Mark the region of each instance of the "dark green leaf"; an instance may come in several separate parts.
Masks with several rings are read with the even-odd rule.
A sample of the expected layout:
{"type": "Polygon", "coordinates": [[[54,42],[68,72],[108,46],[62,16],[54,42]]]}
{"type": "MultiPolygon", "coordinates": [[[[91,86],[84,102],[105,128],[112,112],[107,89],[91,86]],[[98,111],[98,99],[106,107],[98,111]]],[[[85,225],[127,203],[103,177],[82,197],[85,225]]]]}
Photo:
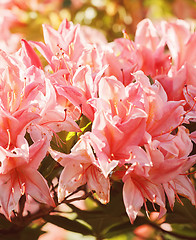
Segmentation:
{"type": "Polygon", "coordinates": [[[186,224],[173,224],[171,225],[172,227],[173,232],[177,233],[178,235],[183,237],[185,240],[187,236],[187,239],[193,238],[191,239],[196,239],[196,228],[191,226],[192,225],[186,224]]]}
{"type": "Polygon", "coordinates": [[[45,220],[51,223],[67,230],[70,231],[83,234],[84,235],[93,235],[92,231],[86,226],[79,222],[75,220],[71,220],[65,217],[57,215],[51,215],[44,217],[45,220]]]}
{"type": "Polygon", "coordinates": [[[56,161],[49,155],[45,157],[42,161],[39,167],[39,172],[46,178],[51,174],[56,164],[56,161]]]}
{"type": "Polygon", "coordinates": [[[181,198],[181,202],[182,201],[184,205],[183,205],[178,202],[175,203],[173,212],[167,214],[166,217],[166,222],[169,223],[191,223],[196,225],[196,210],[195,206],[193,206],[189,200],[185,198],[181,198]]]}
{"type": "Polygon", "coordinates": [[[151,86],[152,85],[154,84],[154,82],[151,76],[149,74],[148,76],[151,86]]]}
{"type": "Polygon", "coordinates": [[[33,142],[31,138],[29,133],[27,132],[26,131],[25,138],[27,141],[30,147],[33,143],[33,142]]]}
{"type": "MultiPolygon", "coordinates": [[[[43,232],[44,234],[45,232],[41,230],[41,227],[43,226],[40,226],[35,228],[33,227],[27,227],[21,232],[20,237],[19,239],[22,240],[37,240],[41,234],[42,236],[43,232]]],[[[14,239],[16,239],[15,237],[14,239]]]]}
{"type": "Polygon", "coordinates": [[[69,7],[71,6],[71,0],[64,0],[63,3],[63,7],[66,7],[64,8],[69,7]]]}
{"type": "Polygon", "coordinates": [[[41,234],[42,235],[45,232],[41,230],[41,229],[43,225],[40,225],[38,226],[33,225],[25,228],[18,228],[18,226],[14,226],[6,231],[2,232],[0,230],[0,239],[5,240],[11,240],[15,239],[26,240],[26,239],[31,240],[37,240],[41,234]]]}
{"type": "Polygon", "coordinates": [[[117,226],[112,227],[104,234],[104,238],[109,238],[120,235],[121,234],[125,234],[127,232],[131,232],[136,228],[129,222],[124,222],[126,223],[115,225],[117,226]]]}

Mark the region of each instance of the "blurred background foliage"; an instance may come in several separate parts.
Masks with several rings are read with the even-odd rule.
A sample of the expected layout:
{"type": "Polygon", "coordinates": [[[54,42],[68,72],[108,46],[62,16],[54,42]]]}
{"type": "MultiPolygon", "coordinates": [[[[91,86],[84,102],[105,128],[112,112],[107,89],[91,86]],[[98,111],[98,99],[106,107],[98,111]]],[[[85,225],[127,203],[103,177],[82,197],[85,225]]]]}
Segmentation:
{"type": "MultiPolygon", "coordinates": [[[[31,40],[39,41],[43,40],[42,29],[42,24],[47,23],[57,29],[64,18],[66,18],[75,24],[79,23],[83,25],[87,25],[102,31],[108,40],[108,42],[123,36],[122,31],[125,30],[128,35],[133,38],[137,25],[142,19],[147,18],[156,21],[163,19],[181,18],[194,23],[196,20],[196,2],[192,0],[101,0],[55,0],[51,1],[41,0],[14,0],[15,4],[7,7],[17,16],[17,22],[12,26],[11,31],[15,33],[20,33],[21,37],[31,40]]],[[[118,209],[118,212],[108,211],[113,215],[108,215],[99,221],[103,223],[97,231],[105,234],[105,239],[122,240],[159,240],[196,239],[196,211],[189,201],[182,199],[184,206],[178,203],[175,206],[175,214],[170,210],[166,217],[157,222],[154,219],[153,213],[150,217],[151,220],[143,217],[138,217],[133,226],[130,224],[124,210],[123,206],[119,206],[119,203],[111,202],[106,208],[118,209]],[[115,219],[121,218],[123,214],[123,221],[119,221],[120,225],[115,225],[115,219]],[[114,220],[114,225],[111,224],[114,220]]],[[[42,227],[47,222],[40,222],[32,223],[32,225],[25,229],[18,239],[26,239],[27,233],[31,233],[28,238],[34,240],[45,231],[52,229],[51,225],[47,228],[42,227]]],[[[95,208],[95,212],[91,211],[93,218],[89,218],[89,213],[81,212],[75,208],[74,210],[77,214],[79,219],[95,228],[97,227],[92,220],[95,217],[99,218],[101,209],[95,208]]],[[[77,222],[74,236],[74,228],[71,224],[71,235],[62,233],[61,239],[73,240],[74,239],[95,239],[94,237],[78,235],[79,228],[77,222]]],[[[62,218],[49,216],[45,220],[50,223],[69,230],[69,224],[62,226],[62,218]]],[[[44,234],[38,239],[42,240],[57,239],[44,234]]],[[[195,173],[189,176],[194,183],[195,181],[195,173]]],[[[91,204],[88,200],[85,204],[88,209],[91,204]]],[[[84,235],[84,228],[81,226],[81,232],[84,235]]],[[[13,236],[6,238],[2,239],[12,239],[13,236]]],[[[114,188],[111,194],[115,194],[114,188]]],[[[195,171],[194,167],[191,172],[195,171]]],[[[118,189],[118,193],[122,191],[118,189]]],[[[195,130],[195,124],[193,125],[195,130]]],[[[66,221],[68,222],[66,215],[66,221]]]]}
{"type": "Polygon", "coordinates": [[[12,31],[22,33],[28,39],[41,40],[42,32],[42,23],[48,23],[57,29],[63,18],[66,18],[75,24],[78,23],[96,28],[102,31],[109,41],[122,36],[122,30],[125,30],[132,38],[135,32],[137,24],[146,17],[155,20],[177,18],[185,19],[189,21],[195,21],[196,17],[196,2],[193,0],[54,0],[47,4],[44,4],[44,7],[40,7],[40,2],[47,2],[43,0],[34,0],[35,4],[25,4],[28,6],[22,9],[16,5],[14,9],[15,14],[18,16],[19,22],[18,26],[14,26],[12,31]]]}

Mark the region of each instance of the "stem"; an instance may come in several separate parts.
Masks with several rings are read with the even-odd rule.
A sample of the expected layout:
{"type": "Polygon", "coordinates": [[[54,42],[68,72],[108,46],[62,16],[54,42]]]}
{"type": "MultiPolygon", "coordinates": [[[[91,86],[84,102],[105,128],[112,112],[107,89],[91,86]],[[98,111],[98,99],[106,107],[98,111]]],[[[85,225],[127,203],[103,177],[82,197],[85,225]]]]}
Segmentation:
{"type": "Polygon", "coordinates": [[[88,193],[87,193],[79,197],[71,198],[73,199],[67,200],[66,199],[62,202],[67,204],[70,203],[71,203],[75,201],[84,200],[88,198],[88,197],[92,195],[92,193],[90,192],[88,193]]]}
{"type": "Polygon", "coordinates": [[[22,218],[23,213],[25,205],[26,199],[26,195],[22,195],[22,196],[19,201],[19,208],[18,217],[22,218]]]}
{"type": "Polygon", "coordinates": [[[12,226],[10,228],[6,229],[0,229],[0,235],[8,235],[16,233],[20,231],[30,224],[33,221],[37,219],[42,218],[47,215],[54,210],[54,207],[51,207],[45,206],[41,208],[38,211],[33,214],[30,214],[30,213],[26,216],[21,216],[20,214],[16,216],[12,219],[12,226]]]}
{"type": "Polygon", "coordinates": [[[100,236],[96,236],[96,240],[102,240],[105,239],[100,236]]]}

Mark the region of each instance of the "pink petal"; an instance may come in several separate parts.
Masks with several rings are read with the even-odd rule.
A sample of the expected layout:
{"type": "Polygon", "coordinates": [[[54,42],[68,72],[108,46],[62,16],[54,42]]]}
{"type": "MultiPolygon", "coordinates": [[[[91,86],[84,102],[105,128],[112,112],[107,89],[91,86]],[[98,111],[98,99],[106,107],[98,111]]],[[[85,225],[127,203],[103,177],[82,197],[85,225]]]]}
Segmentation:
{"type": "Polygon", "coordinates": [[[144,19],[144,20],[140,22],[137,26],[137,29],[135,35],[135,43],[146,47],[154,51],[156,50],[160,41],[158,35],[158,34],[155,27],[153,26],[152,22],[148,19],[144,19]]]}
{"type": "Polygon", "coordinates": [[[84,171],[83,165],[73,161],[71,162],[69,162],[64,168],[60,176],[58,190],[58,201],[61,202],[63,201],[65,197],[74,191],[80,186],[86,183],[86,178],[84,174],[83,175],[84,171]]]}
{"type": "Polygon", "coordinates": [[[24,176],[25,180],[25,185],[26,193],[33,197],[33,198],[39,202],[47,204],[51,206],[55,206],[55,204],[51,196],[50,197],[50,192],[47,184],[46,181],[42,175],[36,170],[32,168],[28,167],[25,167],[20,169],[22,175],[24,176]]]}
{"type": "Polygon", "coordinates": [[[29,151],[29,155],[30,163],[27,165],[30,166],[32,168],[36,169],[40,166],[39,165],[46,155],[47,152],[50,145],[47,138],[45,138],[36,142],[30,146],[29,151]]]}
{"type": "Polygon", "coordinates": [[[177,192],[183,196],[187,197],[192,203],[194,205],[196,205],[196,192],[194,187],[190,180],[187,176],[180,175],[174,179],[175,188],[177,192]]]}
{"type": "Polygon", "coordinates": [[[101,171],[101,170],[96,167],[92,165],[87,171],[87,184],[90,191],[94,190],[97,194],[98,198],[101,203],[105,204],[109,202],[110,194],[110,183],[109,178],[106,178],[101,171]]]}
{"type": "Polygon", "coordinates": [[[11,213],[13,209],[14,210],[21,196],[21,188],[20,183],[18,180],[17,174],[14,169],[14,171],[11,172],[6,174],[0,174],[0,203],[5,213],[8,219],[11,213]]]}
{"type": "Polygon", "coordinates": [[[37,67],[38,68],[42,68],[42,65],[40,60],[38,56],[35,52],[31,46],[26,40],[22,39],[21,41],[23,52],[24,50],[24,60],[27,60],[24,62],[26,65],[26,67],[29,67],[33,65],[37,67]]]}
{"type": "Polygon", "coordinates": [[[123,188],[123,198],[126,210],[127,213],[129,217],[132,225],[136,217],[144,202],[144,197],[143,197],[141,192],[133,182],[131,178],[128,178],[125,182],[123,188]]]}
{"type": "Polygon", "coordinates": [[[195,131],[190,134],[190,138],[196,145],[196,131],[195,131]]]}

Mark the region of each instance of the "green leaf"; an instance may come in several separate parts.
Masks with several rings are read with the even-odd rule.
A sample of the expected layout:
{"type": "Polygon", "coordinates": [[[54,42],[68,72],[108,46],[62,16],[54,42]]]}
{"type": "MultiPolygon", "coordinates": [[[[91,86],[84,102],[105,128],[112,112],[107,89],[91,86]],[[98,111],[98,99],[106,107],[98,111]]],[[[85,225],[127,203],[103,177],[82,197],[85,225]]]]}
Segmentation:
{"type": "Polygon", "coordinates": [[[72,148],[76,143],[81,135],[85,133],[86,132],[91,130],[92,123],[90,121],[86,116],[82,115],[80,119],[77,122],[81,130],[81,132],[70,132],[62,131],[58,133],[57,132],[58,137],[62,140],[61,143],[57,143],[57,140],[55,136],[54,135],[50,144],[52,149],[68,154],[70,153],[72,148]]]}
{"type": "Polygon", "coordinates": [[[154,83],[154,82],[151,76],[150,75],[146,76],[149,78],[149,81],[152,86],[154,83]]]}
{"type": "Polygon", "coordinates": [[[43,225],[37,225],[39,226],[32,224],[34,225],[29,226],[24,228],[18,229],[18,226],[12,226],[7,232],[3,234],[0,233],[0,239],[5,240],[11,240],[15,239],[26,240],[26,239],[31,240],[36,240],[40,237],[39,236],[46,232],[41,230],[41,229],[43,225]]]}
{"type": "Polygon", "coordinates": [[[191,226],[192,225],[186,224],[171,224],[173,232],[177,233],[180,237],[181,235],[183,239],[187,239],[185,238],[190,239],[190,238],[192,239],[196,239],[196,228],[191,226]]]}
{"type": "Polygon", "coordinates": [[[59,227],[66,229],[66,230],[78,233],[85,235],[93,235],[92,231],[88,227],[81,223],[75,220],[71,220],[65,217],[57,215],[49,215],[43,218],[45,219],[45,220],[59,227]]]}
{"type": "Polygon", "coordinates": [[[52,149],[54,149],[58,151],[63,152],[67,154],[70,153],[72,147],[74,146],[78,139],[77,134],[76,132],[71,132],[61,131],[63,132],[59,132],[58,135],[63,142],[61,142],[61,146],[58,146],[58,145],[55,138],[53,136],[52,142],[51,140],[51,145],[52,149]]]}
{"type": "MultiPolygon", "coordinates": [[[[103,236],[110,228],[115,226],[120,223],[129,222],[129,226],[131,226],[131,225],[127,216],[126,213],[122,213],[121,211],[114,211],[107,209],[107,205],[104,207],[98,207],[93,210],[89,211],[80,210],[80,209],[71,204],[68,204],[69,207],[78,215],[78,219],[81,219],[86,222],[92,227],[94,233],[95,232],[96,234],[100,234],[103,236]]],[[[118,233],[121,234],[122,232],[118,233]]]]}
{"type": "Polygon", "coordinates": [[[90,123],[92,122],[84,115],[82,115],[79,121],[79,125],[80,129],[84,128],[86,126],[90,123]]]}
{"type": "Polygon", "coordinates": [[[29,133],[27,132],[26,131],[25,138],[27,141],[30,147],[33,143],[33,142],[31,138],[29,133]]]}
{"type": "MultiPolygon", "coordinates": [[[[21,232],[20,237],[19,239],[22,240],[37,240],[41,234],[42,236],[43,232],[44,234],[45,232],[41,230],[41,227],[43,226],[39,226],[35,228],[33,227],[29,227],[23,228],[25,229],[21,232]]],[[[15,237],[14,239],[16,239],[15,237]]]]}
{"type": "Polygon", "coordinates": [[[173,212],[169,213],[167,213],[166,218],[166,222],[169,223],[191,223],[196,225],[196,210],[195,206],[193,206],[189,200],[185,198],[181,198],[181,202],[182,201],[184,205],[183,205],[178,202],[175,203],[174,207],[173,212]]]}
{"type": "Polygon", "coordinates": [[[47,178],[52,172],[54,168],[56,165],[56,161],[49,155],[45,157],[42,161],[40,165],[38,171],[39,169],[39,171],[43,176],[43,177],[47,178]]]}
{"type": "Polygon", "coordinates": [[[67,8],[71,6],[71,0],[64,0],[63,3],[63,7],[67,8]]]}
{"type": "Polygon", "coordinates": [[[104,235],[105,238],[111,238],[119,235],[124,234],[127,232],[131,232],[136,228],[129,222],[124,222],[126,223],[116,225],[116,226],[110,228],[104,235]]]}
{"type": "Polygon", "coordinates": [[[88,131],[91,131],[92,123],[90,122],[88,123],[87,124],[87,125],[81,128],[81,130],[82,132],[77,133],[78,137],[79,137],[83,134],[88,131]]]}

